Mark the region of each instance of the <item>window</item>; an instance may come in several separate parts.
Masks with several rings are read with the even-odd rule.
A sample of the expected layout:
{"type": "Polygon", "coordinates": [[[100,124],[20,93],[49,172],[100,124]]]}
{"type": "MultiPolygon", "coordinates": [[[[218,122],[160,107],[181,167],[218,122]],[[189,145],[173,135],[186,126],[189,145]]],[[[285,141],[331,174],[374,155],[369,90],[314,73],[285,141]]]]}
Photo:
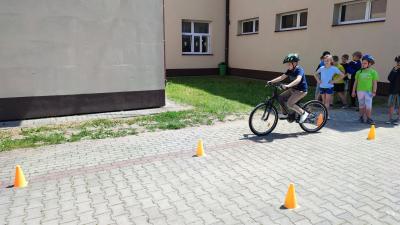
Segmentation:
{"type": "Polygon", "coordinates": [[[251,19],[239,21],[239,25],[240,31],[239,29],[239,34],[254,34],[258,33],[259,29],[259,19],[257,18],[253,19],[251,19]]]}
{"type": "Polygon", "coordinates": [[[306,10],[301,10],[303,11],[291,12],[292,13],[279,14],[277,17],[278,23],[277,30],[283,31],[287,30],[302,29],[307,28],[307,23],[308,11],[306,10]]]}
{"type": "Polygon", "coordinates": [[[208,22],[185,21],[182,21],[182,54],[210,54],[210,27],[208,22]]]}
{"type": "Polygon", "coordinates": [[[352,23],[365,22],[380,21],[385,19],[386,15],[386,10],[387,0],[364,0],[360,1],[356,1],[344,3],[338,5],[338,17],[337,15],[338,20],[337,24],[348,24],[352,23]]]}

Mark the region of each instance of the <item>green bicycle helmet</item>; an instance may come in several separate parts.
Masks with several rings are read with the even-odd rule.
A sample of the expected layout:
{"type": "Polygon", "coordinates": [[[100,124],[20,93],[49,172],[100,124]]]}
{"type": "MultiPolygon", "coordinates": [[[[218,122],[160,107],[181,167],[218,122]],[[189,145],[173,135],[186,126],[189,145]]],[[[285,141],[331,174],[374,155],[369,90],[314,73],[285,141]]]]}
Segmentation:
{"type": "Polygon", "coordinates": [[[291,53],[285,57],[283,61],[283,64],[287,63],[298,62],[300,61],[299,55],[296,53],[291,53]]]}

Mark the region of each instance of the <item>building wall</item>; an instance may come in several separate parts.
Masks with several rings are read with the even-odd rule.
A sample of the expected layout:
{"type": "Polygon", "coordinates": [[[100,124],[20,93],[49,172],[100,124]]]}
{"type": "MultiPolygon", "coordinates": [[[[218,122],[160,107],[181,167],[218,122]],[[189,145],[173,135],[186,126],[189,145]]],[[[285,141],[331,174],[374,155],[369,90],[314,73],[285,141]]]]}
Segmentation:
{"type": "Polygon", "coordinates": [[[400,53],[400,35],[398,21],[400,21],[400,0],[387,0],[386,22],[381,22],[340,26],[333,26],[334,4],[344,2],[344,0],[317,1],[313,0],[275,0],[271,1],[257,0],[231,0],[230,48],[229,62],[230,67],[244,69],[279,72],[286,71],[281,59],[288,53],[293,52],[299,53],[302,59],[301,63],[304,67],[307,74],[312,74],[315,70],[322,52],[328,50],[340,56],[345,53],[350,55],[357,50],[374,55],[377,61],[376,68],[381,75],[380,80],[387,81],[387,75],[394,64],[394,57],[400,53]],[[283,32],[275,32],[277,14],[294,11],[308,8],[308,28],[304,30],[299,30],[283,32]],[[260,21],[259,34],[253,35],[237,36],[238,20],[259,17],[260,21]]]}
{"type": "Polygon", "coordinates": [[[164,105],[164,77],[163,14],[163,0],[117,0],[113,1],[103,0],[90,1],[68,0],[0,0],[0,120],[60,115],[139,108],[155,107],[164,105]]]}
{"type": "Polygon", "coordinates": [[[208,69],[217,68],[218,64],[224,61],[225,55],[225,0],[165,0],[165,30],[166,52],[166,66],[167,70],[172,71],[175,69],[208,69]],[[198,56],[190,55],[182,55],[182,20],[188,20],[209,21],[211,26],[211,55],[202,55],[198,56]]]}

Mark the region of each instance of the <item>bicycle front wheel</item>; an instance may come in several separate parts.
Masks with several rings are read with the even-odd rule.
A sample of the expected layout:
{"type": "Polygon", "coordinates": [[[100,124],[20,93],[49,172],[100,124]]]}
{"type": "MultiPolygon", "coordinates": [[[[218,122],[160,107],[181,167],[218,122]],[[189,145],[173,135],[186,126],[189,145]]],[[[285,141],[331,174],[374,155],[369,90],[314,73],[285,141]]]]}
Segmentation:
{"type": "Polygon", "coordinates": [[[327,122],[328,115],[328,111],[324,105],[324,104],[319,101],[314,100],[306,103],[302,108],[310,114],[304,123],[300,124],[300,127],[305,131],[309,133],[315,133],[322,129],[326,124],[327,122]]]}
{"type": "Polygon", "coordinates": [[[249,119],[249,126],[251,130],[255,135],[260,136],[265,136],[271,133],[275,128],[277,124],[278,120],[278,113],[276,108],[272,105],[268,106],[267,104],[263,103],[255,107],[255,108],[251,113],[249,119]]]}

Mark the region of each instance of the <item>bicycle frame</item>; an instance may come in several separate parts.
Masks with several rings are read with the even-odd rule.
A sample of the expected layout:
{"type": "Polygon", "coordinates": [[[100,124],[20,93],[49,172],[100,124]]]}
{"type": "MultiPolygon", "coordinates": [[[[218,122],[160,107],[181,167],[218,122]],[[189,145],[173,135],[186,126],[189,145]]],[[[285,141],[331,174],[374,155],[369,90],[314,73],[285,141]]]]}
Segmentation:
{"type": "Polygon", "coordinates": [[[265,118],[264,121],[268,120],[271,109],[271,106],[273,106],[276,100],[278,103],[285,112],[288,113],[289,111],[286,105],[282,104],[279,100],[278,97],[279,99],[278,87],[273,85],[274,89],[273,93],[271,97],[266,99],[265,103],[267,107],[266,108],[265,110],[262,118],[265,118]],[[267,108],[269,109],[266,119],[265,116],[267,112],[267,108]]]}

